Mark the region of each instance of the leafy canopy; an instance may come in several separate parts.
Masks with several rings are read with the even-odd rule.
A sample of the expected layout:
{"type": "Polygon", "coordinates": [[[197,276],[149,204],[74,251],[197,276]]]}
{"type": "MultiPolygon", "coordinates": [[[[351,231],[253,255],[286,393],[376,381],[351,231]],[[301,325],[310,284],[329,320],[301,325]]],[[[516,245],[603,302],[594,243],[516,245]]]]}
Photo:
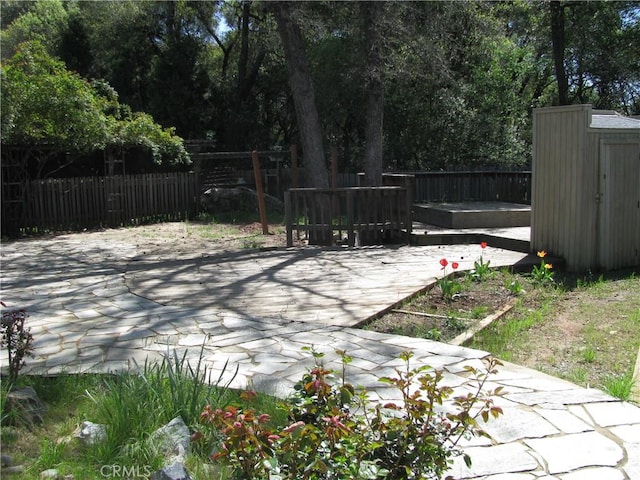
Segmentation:
{"type": "Polygon", "coordinates": [[[89,82],[77,74],[68,70],[64,63],[50,56],[43,45],[36,40],[20,44],[15,55],[2,66],[2,143],[10,145],[45,145],[57,151],[83,153],[117,147],[142,146],[150,150],[156,163],[174,164],[188,162],[188,157],[181,138],[174,135],[173,129],[160,127],[148,114],[131,111],[127,106],[119,104],[117,93],[104,82],[89,82]]]}

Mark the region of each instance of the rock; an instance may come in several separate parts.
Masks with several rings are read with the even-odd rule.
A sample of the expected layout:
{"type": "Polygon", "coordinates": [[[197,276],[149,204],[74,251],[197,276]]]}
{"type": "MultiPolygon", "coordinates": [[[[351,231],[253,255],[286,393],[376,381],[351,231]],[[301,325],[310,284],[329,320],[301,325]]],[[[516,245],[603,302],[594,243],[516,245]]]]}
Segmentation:
{"type": "Polygon", "coordinates": [[[6,401],[6,411],[9,412],[8,417],[17,421],[29,425],[41,425],[43,422],[43,416],[46,411],[46,407],[32,387],[23,387],[13,389],[7,394],[6,401]]]}
{"type": "Polygon", "coordinates": [[[74,437],[79,439],[80,443],[86,446],[97,444],[106,440],[106,427],[100,424],[96,424],[89,421],[84,421],[73,433],[74,437]]]}
{"type": "Polygon", "coordinates": [[[13,466],[10,466],[2,469],[1,471],[2,475],[7,474],[15,474],[24,473],[25,469],[26,468],[22,465],[17,465],[13,466]]]}
{"type": "Polygon", "coordinates": [[[151,480],[192,480],[184,465],[180,462],[176,462],[157,471],[153,472],[149,478],[151,480]]]}
{"type": "MultiPolygon", "coordinates": [[[[246,187],[223,188],[215,187],[205,191],[201,196],[201,203],[203,210],[214,215],[238,211],[247,211],[258,212],[258,202],[257,193],[253,190],[246,187]]],[[[269,212],[282,213],[284,210],[283,202],[275,197],[265,194],[265,201],[266,207],[269,212]]]]}
{"type": "Polygon", "coordinates": [[[182,462],[190,451],[190,432],[181,417],[176,417],[167,424],[157,430],[150,435],[148,442],[154,450],[163,454],[167,459],[166,465],[178,462],[182,462]]]}
{"type": "Polygon", "coordinates": [[[1,454],[0,457],[0,466],[3,468],[9,467],[13,465],[13,458],[9,455],[5,454],[1,454]]]}
{"type": "Polygon", "coordinates": [[[51,479],[56,480],[60,479],[61,477],[57,469],[49,469],[45,470],[40,473],[40,479],[43,480],[51,479]]]}

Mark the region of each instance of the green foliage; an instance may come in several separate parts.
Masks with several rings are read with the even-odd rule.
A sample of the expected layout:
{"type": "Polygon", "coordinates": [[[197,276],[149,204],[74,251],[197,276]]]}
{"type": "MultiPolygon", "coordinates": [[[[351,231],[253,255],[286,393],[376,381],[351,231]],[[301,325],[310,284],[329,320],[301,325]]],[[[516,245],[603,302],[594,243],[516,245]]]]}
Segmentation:
{"type": "MultiPolygon", "coordinates": [[[[213,138],[217,149],[232,150],[286,144],[295,140],[298,128],[287,82],[287,71],[269,2],[73,2],[54,0],[26,2],[2,1],[2,60],[12,57],[22,42],[39,40],[50,55],[64,59],[68,68],[88,78],[105,80],[118,91],[122,102],[153,117],[161,125],[174,127],[183,138],[213,138]]],[[[384,156],[388,167],[402,169],[438,169],[461,165],[521,167],[530,164],[531,109],[557,102],[550,37],[548,3],[517,0],[506,2],[394,2],[383,5],[379,29],[385,33],[380,46],[385,109],[384,156]]],[[[362,50],[364,34],[358,4],[309,2],[296,7],[296,16],[304,31],[323,136],[339,149],[341,166],[353,172],[362,168],[367,90],[363,86],[368,66],[362,50]]],[[[594,103],[597,108],[615,109],[628,114],[640,114],[640,67],[640,16],[635,2],[561,2],[565,15],[566,48],[564,61],[569,81],[569,100],[573,103],[594,103]]]]}
{"type": "MultiPolygon", "coordinates": [[[[335,372],[324,367],[321,362],[322,354],[311,350],[317,365],[296,384],[295,392],[289,402],[283,405],[289,416],[289,425],[279,431],[269,424],[271,418],[252,409],[242,409],[231,406],[224,409],[204,408],[201,421],[212,430],[209,435],[222,435],[222,441],[213,459],[230,466],[238,479],[375,479],[439,479],[450,464],[452,457],[462,454],[458,446],[460,439],[468,435],[484,435],[476,421],[498,417],[503,411],[493,404],[492,396],[500,394],[500,388],[484,395],[483,388],[488,374],[495,372],[498,360],[491,360],[485,373],[468,367],[469,374],[476,379],[477,387],[470,393],[452,398],[453,388],[441,385],[443,371],[428,372],[428,367],[410,367],[411,353],[403,353],[404,368],[396,370],[397,377],[382,377],[381,381],[395,387],[402,399],[397,403],[369,404],[366,391],[345,382],[345,370],[351,359],[343,350],[337,352],[342,358],[342,375],[338,380],[333,379],[335,372]],[[447,414],[438,408],[449,400],[453,407],[447,414]]],[[[471,460],[465,455],[465,460],[469,465],[471,460]]]]}
{"type": "Polygon", "coordinates": [[[466,322],[462,319],[457,318],[453,317],[449,317],[445,320],[444,324],[446,327],[452,330],[460,332],[466,329],[468,327],[467,326],[466,322]]]}
{"type": "MultiPolygon", "coordinates": [[[[441,289],[442,297],[445,301],[450,302],[454,299],[455,295],[459,294],[462,290],[462,285],[458,281],[455,274],[446,274],[446,268],[450,263],[444,258],[439,261],[443,271],[443,277],[436,281],[436,285],[441,289]]],[[[452,262],[451,265],[454,272],[458,267],[458,262],[452,262]]]]}
{"type": "Polygon", "coordinates": [[[624,375],[610,375],[604,379],[603,388],[605,392],[612,396],[626,401],[630,399],[632,390],[633,390],[635,383],[632,372],[624,375]]]}
{"type": "Polygon", "coordinates": [[[229,381],[223,381],[223,376],[227,371],[227,363],[223,366],[221,374],[216,378],[210,378],[210,372],[202,363],[202,349],[196,365],[191,365],[187,359],[187,352],[182,356],[167,354],[159,364],[149,362],[144,364],[140,372],[128,372],[106,378],[104,382],[104,389],[94,393],[87,393],[95,405],[92,421],[107,425],[107,440],[94,446],[91,452],[97,462],[111,462],[125,457],[147,462],[155,462],[156,453],[149,450],[141,441],[149,433],[178,416],[189,426],[197,425],[202,406],[206,404],[221,405],[232,398],[228,388],[230,382],[236,377],[234,373],[229,381]]]}
{"type": "Polygon", "coordinates": [[[0,40],[2,44],[2,59],[7,58],[15,54],[20,44],[28,41],[37,40],[47,47],[48,53],[55,54],[59,48],[68,23],[68,13],[61,0],[40,0],[31,2],[23,2],[25,9],[22,14],[18,16],[8,25],[2,29],[0,40]]]}
{"type": "Polygon", "coordinates": [[[588,363],[592,363],[595,362],[597,354],[596,355],[596,350],[590,346],[586,348],[585,349],[582,354],[584,361],[588,363]]]}
{"type": "Polygon", "coordinates": [[[66,442],[61,442],[57,443],[46,438],[41,441],[40,454],[33,467],[41,471],[57,467],[63,460],[66,452],[67,446],[66,442]]]}
{"type": "Polygon", "coordinates": [[[520,295],[525,292],[521,282],[520,282],[517,278],[512,280],[505,282],[505,287],[511,294],[516,295],[520,295]]]}
{"type": "Polygon", "coordinates": [[[71,150],[81,152],[104,149],[109,142],[109,119],[103,111],[100,97],[95,95],[89,83],[78,75],[67,70],[62,62],[48,55],[42,44],[38,42],[30,42],[21,45],[17,52],[2,68],[3,83],[2,96],[2,143],[12,145],[46,145],[59,150],[71,150]]]}
{"type": "MultiPolygon", "coordinates": [[[[470,278],[476,281],[482,281],[486,279],[492,272],[489,260],[485,261],[483,258],[482,253],[478,260],[474,261],[474,268],[467,274],[470,278]]],[[[487,243],[482,241],[480,245],[483,252],[486,247],[487,247],[487,243]]]]}
{"type": "MultiPolygon", "coordinates": [[[[64,63],[50,56],[40,42],[32,41],[21,45],[16,54],[2,66],[2,144],[26,146],[43,146],[55,153],[63,152],[84,153],[113,148],[140,146],[150,151],[156,163],[178,164],[188,161],[188,156],[184,148],[182,139],[173,134],[173,129],[163,129],[146,113],[131,113],[129,108],[119,104],[116,92],[103,82],[90,83],[77,74],[66,69],[64,63]]],[[[37,172],[41,173],[49,156],[40,156],[37,172]]]]}
{"type": "Polygon", "coordinates": [[[554,283],[554,279],[553,264],[547,263],[544,259],[547,254],[545,251],[541,251],[536,254],[541,258],[541,263],[538,265],[534,265],[531,274],[532,278],[536,284],[543,285],[549,285],[554,283]]]}

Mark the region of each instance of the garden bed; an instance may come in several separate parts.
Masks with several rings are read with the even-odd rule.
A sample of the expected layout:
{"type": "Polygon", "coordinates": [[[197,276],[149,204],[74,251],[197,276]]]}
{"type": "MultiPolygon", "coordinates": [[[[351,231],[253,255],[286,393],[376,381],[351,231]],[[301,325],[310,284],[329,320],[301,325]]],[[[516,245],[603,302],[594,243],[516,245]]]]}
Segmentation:
{"type": "Polygon", "coordinates": [[[522,293],[522,286],[513,282],[519,282],[518,278],[509,272],[495,271],[481,281],[475,281],[469,276],[455,276],[450,279],[459,285],[460,291],[449,298],[444,294],[440,285],[435,284],[423,292],[409,298],[377,318],[367,323],[363,328],[373,331],[423,338],[457,344],[463,343],[465,332],[475,332],[484,327],[514,306],[518,292],[522,293]]]}

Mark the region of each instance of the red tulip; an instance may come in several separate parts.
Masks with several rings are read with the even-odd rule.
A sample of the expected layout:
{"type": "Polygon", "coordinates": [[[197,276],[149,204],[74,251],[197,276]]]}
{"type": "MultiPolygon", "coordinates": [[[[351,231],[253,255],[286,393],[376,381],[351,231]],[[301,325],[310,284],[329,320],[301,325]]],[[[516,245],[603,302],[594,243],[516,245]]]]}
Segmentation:
{"type": "Polygon", "coordinates": [[[480,243],[481,248],[484,249],[487,247],[487,242],[484,242],[484,241],[480,243]]]}
{"type": "Polygon", "coordinates": [[[442,258],[444,259],[441,259],[439,263],[440,263],[440,264],[444,269],[448,264],[448,260],[447,262],[446,258],[442,258]]]}
{"type": "Polygon", "coordinates": [[[460,265],[456,262],[452,262],[452,267],[454,270],[458,268],[459,266],[460,265]]]}

